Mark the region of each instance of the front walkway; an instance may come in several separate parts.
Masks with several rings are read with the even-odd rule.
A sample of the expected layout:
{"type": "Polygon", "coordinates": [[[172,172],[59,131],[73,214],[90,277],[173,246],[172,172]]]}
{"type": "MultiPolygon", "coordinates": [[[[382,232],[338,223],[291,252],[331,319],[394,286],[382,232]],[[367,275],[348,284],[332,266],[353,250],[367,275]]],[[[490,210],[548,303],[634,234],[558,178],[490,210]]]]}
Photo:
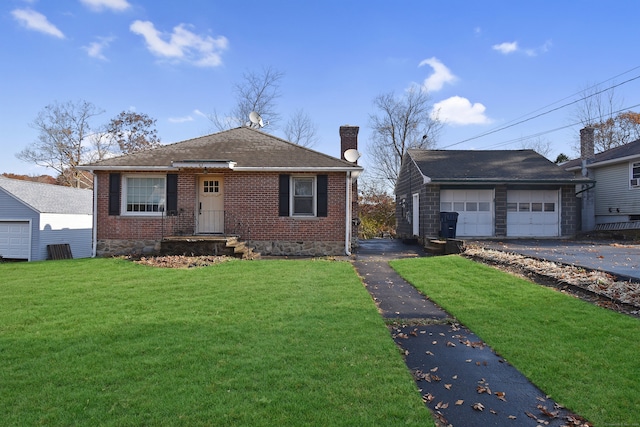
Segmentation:
{"type": "Polygon", "coordinates": [[[553,427],[565,425],[569,411],[555,409],[555,403],[505,360],[497,355],[469,330],[458,324],[443,310],[399,276],[388,264],[390,259],[426,256],[419,246],[404,245],[399,240],[375,239],[361,241],[353,262],[354,266],[387,322],[392,323],[391,332],[396,343],[403,349],[407,366],[412,373],[425,403],[445,425],[457,427],[505,426],[511,427],[547,425],[553,427]],[[559,412],[555,419],[545,415],[545,411],[559,412]]]}

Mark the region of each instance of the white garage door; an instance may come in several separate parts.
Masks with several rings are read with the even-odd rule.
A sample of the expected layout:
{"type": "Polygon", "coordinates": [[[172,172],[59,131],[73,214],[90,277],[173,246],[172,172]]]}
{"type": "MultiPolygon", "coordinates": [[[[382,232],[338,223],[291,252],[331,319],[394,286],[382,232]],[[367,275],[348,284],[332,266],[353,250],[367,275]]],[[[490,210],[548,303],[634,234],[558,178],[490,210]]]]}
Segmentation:
{"type": "Polygon", "coordinates": [[[441,190],[440,199],[440,212],[458,212],[458,217],[456,231],[456,237],[484,237],[493,236],[494,232],[494,190],[441,190]]]}
{"type": "Polygon", "coordinates": [[[0,221],[0,257],[11,259],[29,259],[30,249],[30,226],[29,222],[12,222],[0,221]]]}
{"type": "Polygon", "coordinates": [[[507,193],[507,235],[514,237],[555,237],[560,235],[559,212],[559,192],[555,190],[509,190],[507,193]]]}

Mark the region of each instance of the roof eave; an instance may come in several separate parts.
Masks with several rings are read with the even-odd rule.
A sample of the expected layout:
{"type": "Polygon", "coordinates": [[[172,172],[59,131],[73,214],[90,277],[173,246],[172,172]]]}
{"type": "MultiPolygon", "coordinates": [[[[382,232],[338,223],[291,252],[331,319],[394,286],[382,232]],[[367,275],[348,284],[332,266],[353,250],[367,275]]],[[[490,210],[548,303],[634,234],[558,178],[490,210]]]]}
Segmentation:
{"type": "Polygon", "coordinates": [[[595,180],[586,178],[574,179],[552,179],[542,180],[526,179],[522,180],[504,179],[448,179],[445,178],[441,179],[432,179],[430,183],[437,184],[472,184],[476,185],[491,184],[538,184],[542,185],[549,184],[568,184],[570,185],[595,182],[595,180]]]}

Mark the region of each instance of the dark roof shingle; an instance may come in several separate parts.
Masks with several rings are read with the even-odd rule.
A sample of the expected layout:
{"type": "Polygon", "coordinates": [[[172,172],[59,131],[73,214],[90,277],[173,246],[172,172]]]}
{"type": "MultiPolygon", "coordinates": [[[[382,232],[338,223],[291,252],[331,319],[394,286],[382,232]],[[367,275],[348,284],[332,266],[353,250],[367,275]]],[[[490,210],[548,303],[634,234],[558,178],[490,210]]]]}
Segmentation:
{"type": "Polygon", "coordinates": [[[420,170],[423,175],[430,178],[432,182],[518,182],[541,183],[566,183],[582,181],[539,154],[532,150],[427,150],[409,149],[408,153],[420,170]]]}
{"type": "MultiPolygon", "coordinates": [[[[635,141],[595,154],[594,160],[590,164],[590,166],[597,166],[598,163],[602,162],[606,162],[617,159],[621,159],[633,156],[640,156],[640,139],[635,141]]],[[[561,166],[566,170],[581,167],[582,163],[582,159],[579,158],[568,161],[561,166]]]]}
{"type": "Polygon", "coordinates": [[[240,127],[229,130],[176,143],[161,146],[157,148],[109,159],[83,166],[83,169],[135,168],[139,167],[172,168],[173,162],[197,161],[232,161],[236,163],[236,169],[249,168],[359,168],[359,166],[289,142],[256,129],[245,127],[240,127]]]}

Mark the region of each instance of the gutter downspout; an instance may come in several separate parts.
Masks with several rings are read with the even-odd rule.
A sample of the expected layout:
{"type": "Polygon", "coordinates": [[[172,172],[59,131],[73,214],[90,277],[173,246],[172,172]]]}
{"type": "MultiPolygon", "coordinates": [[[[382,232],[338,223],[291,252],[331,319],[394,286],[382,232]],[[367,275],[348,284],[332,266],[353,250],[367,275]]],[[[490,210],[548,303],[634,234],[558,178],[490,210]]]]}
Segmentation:
{"type": "MultiPolygon", "coordinates": [[[[94,175],[93,181],[94,179],[93,188],[93,216],[92,221],[93,219],[92,242],[92,258],[95,258],[97,254],[97,197],[98,181],[98,177],[94,172],[93,177],[94,175]]],[[[90,172],[93,173],[93,171],[90,172]]]]}
{"type": "Polygon", "coordinates": [[[350,248],[351,238],[351,189],[351,173],[349,170],[346,174],[346,197],[345,220],[345,254],[350,257],[351,254],[350,248]]]}

